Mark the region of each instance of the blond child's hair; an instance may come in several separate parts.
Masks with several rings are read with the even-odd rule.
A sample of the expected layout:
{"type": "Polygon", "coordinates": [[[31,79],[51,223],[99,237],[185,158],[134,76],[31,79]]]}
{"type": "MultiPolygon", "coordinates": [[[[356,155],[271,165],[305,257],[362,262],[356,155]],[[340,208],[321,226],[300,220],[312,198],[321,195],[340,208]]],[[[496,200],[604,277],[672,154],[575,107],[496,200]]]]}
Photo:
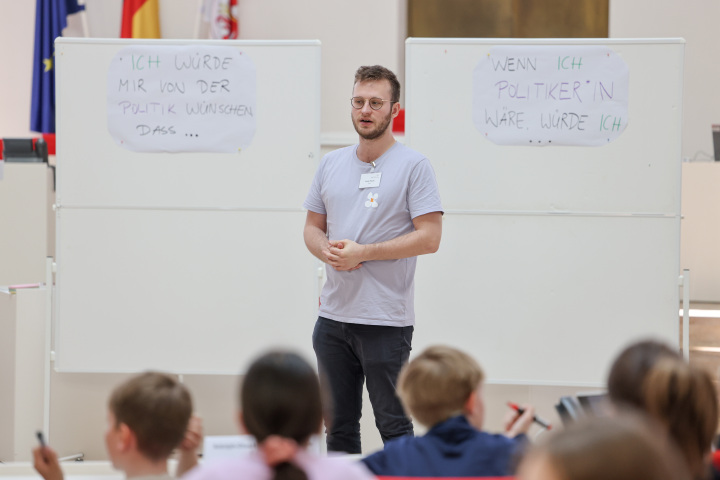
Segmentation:
{"type": "Polygon", "coordinates": [[[398,394],[407,412],[426,427],[431,427],[455,415],[462,414],[466,403],[471,394],[477,390],[484,378],[483,370],[474,359],[460,350],[446,346],[430,346],[402,368],[398,380],[398,394]]]}

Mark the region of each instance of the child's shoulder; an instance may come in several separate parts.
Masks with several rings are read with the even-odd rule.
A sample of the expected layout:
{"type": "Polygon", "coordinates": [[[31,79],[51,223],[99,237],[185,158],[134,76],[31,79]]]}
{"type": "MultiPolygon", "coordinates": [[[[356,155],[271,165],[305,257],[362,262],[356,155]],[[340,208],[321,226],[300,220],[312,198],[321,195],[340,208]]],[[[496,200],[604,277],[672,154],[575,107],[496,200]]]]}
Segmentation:
{"type": "Polygon", "coordinates": [[[310,480],[326,480],[340,478],[351,480],[372,480],[374,477],[362,463],[346,457],[338,456],[322,456],[306,453],[298,457],[298,462],[305,471],[310,480]]]}
{"type": "Polygon", "coordinates": [[[183,476],[181,480],[235,480],[242,477],[258,477],[269,470],[269,467],[264,463],[255,455],[247,455],[242,457],[217,461],[204,464],[198,466],[183,476]]]}

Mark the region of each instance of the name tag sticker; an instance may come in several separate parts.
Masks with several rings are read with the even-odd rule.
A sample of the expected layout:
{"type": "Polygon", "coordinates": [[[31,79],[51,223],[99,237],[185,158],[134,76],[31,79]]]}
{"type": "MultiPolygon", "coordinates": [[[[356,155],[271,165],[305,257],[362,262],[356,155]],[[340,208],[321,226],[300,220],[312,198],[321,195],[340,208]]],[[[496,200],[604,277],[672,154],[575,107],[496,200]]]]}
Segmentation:
{"type": "Polygon", "coordinates": [[[362,174],[360,178],[359,188],[361,189],[375,187],[379,187],[380,183],[381,176],[381,172],[362,174]]]}

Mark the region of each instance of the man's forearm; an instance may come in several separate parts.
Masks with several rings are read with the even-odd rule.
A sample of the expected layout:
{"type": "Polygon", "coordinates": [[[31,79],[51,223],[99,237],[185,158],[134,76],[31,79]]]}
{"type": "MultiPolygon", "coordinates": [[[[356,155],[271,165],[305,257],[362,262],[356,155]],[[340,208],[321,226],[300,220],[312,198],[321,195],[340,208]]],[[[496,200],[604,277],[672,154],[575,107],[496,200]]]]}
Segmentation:
{"type": "Polygon", "coordinates": [[[427,231],[419,231],[417,230],[387,241],[371,244],[361,245],[362,249],[361,257],[362,261],[383,260],[388,260],[413,257],[426,254],[435,253],[439,247],[439,238],[427,231]]]}
{"type": "Polygon", "coordinates": [[[318,227],[310,225],[306,225],[304,229],[304,239],[306,246],[311,253],[320,260],[326,263],[327,259],[325,255],[323,255],[323,249],[327,249],[328,245],[328,241],[326,233],[318,227]]]}
{"type": "Polygon", "coordinates": [[[347,270],[368,261],[379,260],[389,260],[405,258],[432,253],[438,250],[442,233],[442,214],[438,211],[415,218],[414,222],[415,230],[406,234],[387,241],[371,244],[361,245],[350,239],[340,240],[330,240],[328,263],[339,270],[347,270]]]}
{"type": "Polygon", "coordinates": [[[442,234],[442,212],[432,212],[415,218],[413,222],[415,230],[409,233],[390,240],[373,244],[364,245],[361,253],[362,261],[398,259],[433,253],[438,250],[442,234]]]}

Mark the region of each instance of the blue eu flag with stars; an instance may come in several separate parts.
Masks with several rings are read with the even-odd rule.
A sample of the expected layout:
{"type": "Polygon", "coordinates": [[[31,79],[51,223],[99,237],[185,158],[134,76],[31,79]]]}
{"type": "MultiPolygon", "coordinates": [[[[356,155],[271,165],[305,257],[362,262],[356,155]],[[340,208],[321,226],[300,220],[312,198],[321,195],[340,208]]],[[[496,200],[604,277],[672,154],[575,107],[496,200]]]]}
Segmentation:
{"type": "Polygon", "coordinates": [[[32,92],[30,130],[45,133],[55,133],[55,85],[54,54],[54,39],[62,35],[62,31],[67,25],[67,16],[81,10],[85,7],[78,5],[78,0],[37,0],[35,34],[32,92]]]}

